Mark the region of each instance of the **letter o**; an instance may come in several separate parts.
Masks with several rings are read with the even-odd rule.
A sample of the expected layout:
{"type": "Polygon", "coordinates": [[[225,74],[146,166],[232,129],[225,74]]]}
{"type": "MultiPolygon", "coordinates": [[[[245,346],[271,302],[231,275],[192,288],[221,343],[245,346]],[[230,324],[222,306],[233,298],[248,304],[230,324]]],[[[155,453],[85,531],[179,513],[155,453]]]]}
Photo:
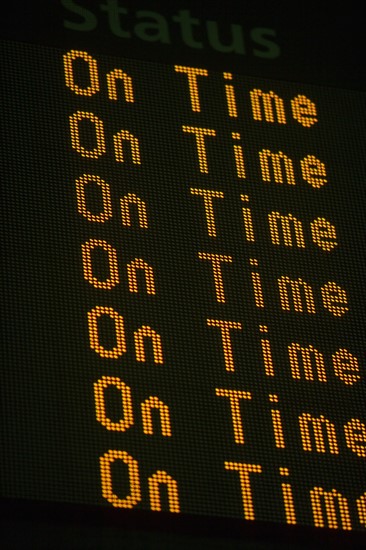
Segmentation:
{"type": "Polygon", "coordinates": [[[69,117],[70,124],[71,142],[72,146],[81,156],[95,159],[106,153],[106,149],[104,127],[103,121],[91,112],[78,111],[69,117]],[[93,124],[95,133],[96,145],[94,149],[88,149],[81,144],[80,135],[80,122],[84,120],[88,120],[93,124]]]}
{"type": "Polygon", "coordinates": [[[115,507],[124,508],[132,508],[138,504],[141,500],[140,478],[138,462],[125,451],[114,450],[110,450],[100,457],[100,466],[102,490],[103,497],[115,507]],[[130,494],[121,500],[113,491],[112,476],[111,466],[116,460],[120,460],[126,464],[128,468],[128,474],[130,486],[130,494]]]}
{"type": "Polygon", "coordinates": [[[100,91],[97,61],[85,51],[71,50],[63,56],[65,77],[66,84],[76,95],[91,96],[100,91]],[[74,67],[74,60],[81,59],[87,63],[88,67],[90,84],[86,87],[81,87],[75,82],[74,67]]]}
{"type": "Polygon", "coordinates": [[[99,289],[110,290],[119,283],[119,278],[117,254],[116,250],[107,241],[95,239],[91,239],[81,245],[82,251],[82,257],[84,276],[85,280],[89,282],[93,286],[99,289]],[[91,250],[99,248],[106,252],[108,260],[109,276],[106,280],[101,281],[93,275],[91,250]]]}
{"type": "Polygon", "coordinates": [[[124,320],[122,316],[111,307],[97,306],[87,313],[89,333],[90,347],[99,355],[104,358],[117,359],[126,352],[126,343],[124,327],[124,320]],[[103,346],[100,343],[98,320],[103,315],[109,316],[113,320],[115,328],[116,345],[111,349],[107,349],[103,346]]]}
{"type": "Polygon", "coordinates": [[[79,213],[89,221],[94,222],[103,223],[112,217],[113,214],[112,209],[111,194],[109,185],[97,175],[88,174],[84,174],[76,180],[77,209],[79,213]],[[98,214],[94,214],[87,209],[85,186],[92,183],[96,184],[100,188],[103,208],[98,214]]]}
{"type": "Polygon", "coordinates": [[[104,376],[94,384],[94,390],[96,410],[96,415],[97,419],[107,430],[123,432],[130,428],[134,423],[132,402],[131,389],[121,379],[117,377],[104,376]],[[113,386],[119,390],[121,396],[121,400],[124,417],[117,422],[113,422],[106,416],[105,405],[105,399],[104,390],[109,386],[113,386]]]}

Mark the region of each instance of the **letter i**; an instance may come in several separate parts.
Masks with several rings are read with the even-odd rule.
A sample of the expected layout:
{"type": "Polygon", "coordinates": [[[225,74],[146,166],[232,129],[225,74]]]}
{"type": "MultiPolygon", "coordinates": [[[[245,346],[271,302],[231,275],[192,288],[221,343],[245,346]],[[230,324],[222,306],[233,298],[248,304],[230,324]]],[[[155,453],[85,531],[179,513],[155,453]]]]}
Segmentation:
{"type": "MultiPolygon", "coordinates": [[[[264,298],[261,279],[260,274],[256,271],[251,271],[252,286],[254,294],[255,304],[258,308],[265,308],[264,302],[264,298]]],[[[254,267],[258,267],[259,261],[252,257],[249,261],[250,265],[254,267]]]]}
{"type": "MultiPolygon", "coordinates": [[[[275,408],[271,409],[272,425],[274,434],[275,442],[277,448],[286,448],[285,443],[282,424],[281,414],[279,409],[275,408]]],[[[269,394],[269,401],[273,403],[278,403],[278,395],[274,394],[269,394]]]]}
{"type": "MultiPolygon", "coordinates": [[[[247,207],[242,207],[243,221],[244,225],[244,229],[246,240],[249,242],[255,242],[255,239],[253,221],[252,216],[251,209],[247,207]]],[[[249,203],[249,196],[247,195],[241,194],[240,197],[242,202],[249,203]]]]}
{"type": "MultiPolygon", "coordinates": [[[[273,359],[270,340],[266,338],[261,338],[261,344],[263,361],[265,369],[265,374],[268,376],[275,376],[273,359]]],[[[268,326],[264,325],[259,325],[260,333],[268,333],[268,326]]]]}
{"type": "MultiPolygon", "coordinates": [[[[234,144],[233,146],[235,163],[236,167],[237,176],[242,179],[246,178],[245,164],[244,160],[244,156],[242,146],[239,144],[234,144]]],[[[242,138],[241,137],[240,133],[236,132],[232,132],[232,138],[235,140],[239,140],[242,138]]]]}
{"type": "MultiPolygon", "coordinates": [[[[282,494],[285,511],[286,519],[287,524],[291,524],[295,525],[297,523],[293,496],[292,487],[290,483],[281,483],[282,490],[282,494]]],[[[281,476],[289,476],[289,469],[286,467],[280,467],[279,470],[281,476]]]]}
{"type": "MultiPolygon", "coordinates": [[[[234,88],[232,84],[225,84],[225,88],[226,96],[228,111],[230,117],[238,117],[237,110],[234,88]]],[[[228,72],[224,72],[223,75],[224,79],[228,80],[232,80],[233,74],[228,72]]]]}

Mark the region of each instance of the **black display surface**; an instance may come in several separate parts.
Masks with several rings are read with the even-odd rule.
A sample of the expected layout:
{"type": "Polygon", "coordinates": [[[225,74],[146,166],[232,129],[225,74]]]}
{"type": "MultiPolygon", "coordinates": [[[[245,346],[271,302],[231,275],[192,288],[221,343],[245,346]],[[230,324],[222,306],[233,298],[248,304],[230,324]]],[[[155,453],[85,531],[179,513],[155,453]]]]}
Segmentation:
{"type": "Polygon", "coordinates": [[[2,42],[3,147],[2,151],[3,326],[1,496],[10,505],[14,501],[74,507],[129,517],[200,518],[207,521],[288,529],[290,533],[316,527],[318,532],[358,533],[366,527],[365,465],[366,443],[364,359],[364,178],[363,141],[365,124],[363,92],[245,75],[200,64],[160,63],[107,55],[90,48],[45,46],[9,40],[2,42]]]}

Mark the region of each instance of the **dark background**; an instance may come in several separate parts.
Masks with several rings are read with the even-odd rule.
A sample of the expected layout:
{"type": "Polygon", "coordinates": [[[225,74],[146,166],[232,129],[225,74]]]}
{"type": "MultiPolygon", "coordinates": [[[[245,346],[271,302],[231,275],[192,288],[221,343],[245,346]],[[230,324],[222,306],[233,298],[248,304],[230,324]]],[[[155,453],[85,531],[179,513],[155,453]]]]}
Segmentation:
{"type": "MultiPolygon", "coordinates": [[[[138,3],[126,0],[119,4],[130,11],[123,19],[123,26],[131,30],[134,20],[134,13],[139,10],[152,10],[166,16],[171,29],[171,45],[143,41],[135,37],[129,39],[117,38],[109,31],[106,13],[100,10],[98,1],[77,0],[78,5],[84,6],[98,17],[98,24],[93,31],[78,32],[65,28],[63,24],[64,19],[77,25],[83,21],[80,15],[73,14],[62,6],[61,0],[27,2],[26,0],[6,3],[1,12],[1,37],[63,47],[71,42],[75,48],[93,47],[97,52],[171,63],[189,63],[255,76],[265,76],[280,79],[365,90],[366,78],[362,69],[365,51],[362,9],[357,2],[349,2],[338,7],[334,4],[327,6],[314,2],[298,3],[280,2],[274,3],[267,0],[260,2],[219,2],[201,1],[153,2],[146,0],[138,3]],[[195,49],[186,46],[180,37],[178,25],[170,20],[181,9],[189,9],[192,16],[203,21],[207,19],[218,21],[223,43],[230,23],[243,25],[247,50],[247,55],[214,52],[210,47],[195,49]],[[280,55],[274,59],[255,57],[252,52],[253,44],[249,37],[251,29],[259,27],[273,29],[276,33],[274,40],[279,47],[280,55]]],[[[197,29],[197,39],[207,43],[202,30],[197,29]]]]}
{"type": "MultiPolygon", "coordinates": [[[[104,26],[85,34],[64,30],[61,19],[71,16],[56,2],[18,3],[7,7],[1,25],[1,38],[61,47],[86,48],[92,52],[170,63],[182,63],[287,81],[310,83],[357,90],[365,90],[365,78],[363,73],[360,17],[355,13],[319,13],[317,9],[295,7],[296,11],[271,5],[231,7],[230,3],[220,7],[212,6],[208,3],[196,3],[190,8],[192,13],[203,20],[208,18],[219,21],[223,25],[227,22],[239,23],[249,29],[258,26],[268,27],[276,30],[281,53],[277,59],[260,59],[251,55],[241,56],[214,53],[209,47],[199,52],[187,47],[178,39],[170,46],[144,42],[133,38],[126,41],[114,38],[104,26]]],[[[98,511],[89,507],[55,505],[38,502],[26,503],[5,501],[3,512],[4,527],[3,532],[5,548],[120,548],[182,548],[188,546],[215,548],[313,548],[328,540],[334,548],[340,544],[357,544],[357,535],[298,528],[294,529],[265,524],[249,527],[240,522],[191,517],[181,519],[163,515],[159,519],[143,512],[116,514],[114,510],[98,511]]],[[[131,10],[148,9],[169,15],[188,7],[187,3],[167,7],[147,2],[136,7],[131,2],[122,4],[131,10]]]]}

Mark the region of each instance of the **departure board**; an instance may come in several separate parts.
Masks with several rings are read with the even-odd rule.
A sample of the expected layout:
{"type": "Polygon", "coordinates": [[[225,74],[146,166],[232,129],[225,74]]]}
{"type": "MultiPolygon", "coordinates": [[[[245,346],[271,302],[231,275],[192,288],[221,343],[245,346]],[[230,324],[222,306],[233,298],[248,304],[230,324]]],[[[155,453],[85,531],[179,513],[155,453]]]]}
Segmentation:
{"type": "Polygon", "coordinates": [[[2,169],[3,311],[1,497],[156,512],[348,531],[360,531],[366,528],[366,423],[364,358],[365,304],[364,298],[365,94],[359,91],[255,77],[200,66],[152,62],[102,54],[89,49],[50,47],[4,40],[1,47],[3,124],[2,169]]]}

